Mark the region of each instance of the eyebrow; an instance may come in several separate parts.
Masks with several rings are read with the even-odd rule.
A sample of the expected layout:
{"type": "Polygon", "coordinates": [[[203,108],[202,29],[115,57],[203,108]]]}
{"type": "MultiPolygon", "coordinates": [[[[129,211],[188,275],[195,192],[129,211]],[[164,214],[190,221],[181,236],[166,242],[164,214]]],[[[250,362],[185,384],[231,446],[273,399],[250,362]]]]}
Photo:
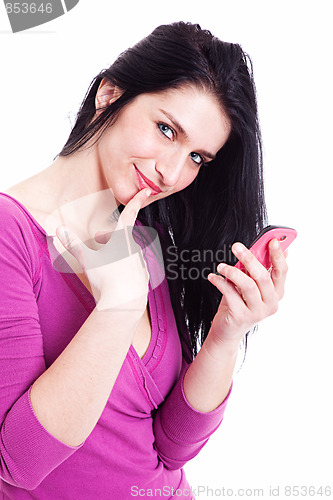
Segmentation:
{"type": "MultiPolygon", "coordinates": [[[[178,128],[179,133],[187,140],[189,140],[188,134],[186,132],[182,126],[173,115],[162,109],[158,110],[161,111],[172,123],[177,130],[178,128]]],[[[195,151],[211,159],[215,159],[216,155],[213,154],[204,150],[195,151]]]]}

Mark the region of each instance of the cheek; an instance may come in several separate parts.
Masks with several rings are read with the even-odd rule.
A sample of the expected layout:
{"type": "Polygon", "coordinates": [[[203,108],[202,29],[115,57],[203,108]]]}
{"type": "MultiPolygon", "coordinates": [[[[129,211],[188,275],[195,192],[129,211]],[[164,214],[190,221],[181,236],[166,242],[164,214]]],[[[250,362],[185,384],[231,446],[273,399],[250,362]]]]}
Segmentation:
{"type": "Polygon", "coordinates": [[[145,126],[138,121],[141,126],[135,127],[124,127],[121,136],[117,138],[118,148],[124,152],[126,156],[142,158],[154,158],[159,152],[159,143],[153,130],[147,130],[149,126],[145,126]]]}
{"type": "Polygon", "coordinates": [[[176,191],[179,191],[184,189],[187,187],[194,181],[198,174],[200,169],[199,168],[197,169],[189,167],[185,167],[182,172],[176,186],[176,191]]]}
{"type": "MultiPolygon", "coordinates": [[[[199,173],[201,167],[190,166],[185,172],[185,181],[187,184],[188,185],[192,183],[195,180],[199,173]]],[[[190,159],[189,161],[191,161],[190,159]]]]}
{"type": "Polygon", "coordinates": [[[132,154],[141,158],[147,158],[151,159],[152,158],[157,159],[160,151],[159,145],[155,137],[151,134],[138,134],[137,137],[127,144],[131,144],[132,154]]]}

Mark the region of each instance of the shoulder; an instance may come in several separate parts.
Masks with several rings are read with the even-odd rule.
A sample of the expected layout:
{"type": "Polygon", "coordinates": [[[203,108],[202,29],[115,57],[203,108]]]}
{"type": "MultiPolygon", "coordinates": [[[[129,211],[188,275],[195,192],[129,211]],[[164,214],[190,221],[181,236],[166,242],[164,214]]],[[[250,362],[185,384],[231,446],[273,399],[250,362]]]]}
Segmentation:
{"type": "Polygon", "coordinates": [[[4,247],[12,247],[16,246],[25,247],[29,253],[35,253],[37,246],[38,248],[37,237],[37,232],[34,226],[33,221],[26,209],[21,204],[11,197],[4,193],[0,193],[0,244],[3,251],[4,247]]]}
{"type": "Polygon", "coordinates": [[[35,281],[40,269],[40,257],[41,253],[36,230],[34,229],[33,224],[23,206],[5,194],[0,193],[0,272],[3,280],[5,276],[9,280],[18,279],[17,272],[20,276],[27,275],[35,281]]]}
{"type": "Polygon", "coordinates": [[[4,193],[0,193],[0,222],[1,230],[9,229],[10,228],[12,229],[18,226],[26,227],[30,226],[27,215],[24,211],[23,207],[17,202],[12,198],[4,193]]]}

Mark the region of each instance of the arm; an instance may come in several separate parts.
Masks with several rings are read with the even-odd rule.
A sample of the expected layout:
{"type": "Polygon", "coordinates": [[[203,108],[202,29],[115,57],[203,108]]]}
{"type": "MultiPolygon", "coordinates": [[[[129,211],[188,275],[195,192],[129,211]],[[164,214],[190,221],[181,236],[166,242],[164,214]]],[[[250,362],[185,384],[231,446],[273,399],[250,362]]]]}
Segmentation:
{"type": "Polygon", "coordinates": [[[187,373],[184,382],[184,391],[190,403],[200,411],[209,412],[218,406],[225,398],[230,388],[239,345],[243,335],[266,317],[273,314],[277,311],[279,300],[283,297],[287,266],[282,250],[277,240],[272,240],[269,245],[269,249],[273,265],[271,274],[263,266],[245,246],[239,243],[233,245],[233,252],[249,272],[249,276],[233,266],[221,264],[217,268],[227,279],[217,275],[211,274],[207,277],[220,291],[223,295],[222,299],[208,335],[202,347],[187,373]]]}
{"type": "Polygon", "coordinates": [[[140,318],[127,312],[99,311],[96,307],[72,340],[61,354],[54,362],[32,385],[30,397],[32,406],[39,421],[56,439],[70,446],[76,447],[83,443],[94,428],[106,404],[130,346],[140,318]]]}
{"type": "Polygon", "coordinates": [[[44,429],[36,417],[30,403],[30,385],[46,370],[43,352],[43,338],[39,322],[39,316],[35,293],[35,288],[39,275],[39,248],[26,218],[18,207],[4,198],[0,197],[1,227],[0,234],[0,408],[0,475],[6,482],[22,488],[34,489],[48,473],[74,453],[76,449],[59,442],[44,429]]]}
{"type": "Polygon", "coordinates": [[[242,251],[238,252],[237,247],[233,247],[234,252],[250,273],[250,277],[232,266],[223,266],[223,273],[229,281],[216,275],[210,275],[209,279],[224,294],[207,337],[194,361],[183,369],[181,376],[165,402],[157,412],[154,425],[156,440],[155,446],[166,467],[172,469],[181,467],[198,453],[222,421],[232,387],[233,374],[240,342],[244,334],[265,317],[276,312],[278,301],[282,298],[287,269],[281,247],[275,248],[271,241],[270,249],[273,265],[273,270],[271,275],[253,256],[245,247],[241,247],[242,251]]]}
{"type": "Polygon", "coordinates": [[[224,414],[231,391],[231,388],[222,404],[210,412],[202,412],[193,407],[189,402],[184,391],[184,380],[192,365],[183,361],[183,367],[179,379],[165,401],[158,409],[155,416],[154,421],[155,448],[165,467],[170,470],[179,469],[187,462],[196,456],[206,443],[211,434],[215,432],[222,422],[224,414]]]}
{"type": "MultiPolygon", "coordinates": [[[[91,280],[95,277],[94,288],[99,290],[99,301],[96,308],[55,362],[46,371],[43,356],[42,336],[39,325],[37,304],[33,291],[33,273],[29,252],[25,248],[25,234],[22,238],[21,228],[10,220],[5,222],[0,241],[0,272],[2,300],[0,305],[1,331],[0,341],[1,399],[0,415],[1,433],[0,447],[1,457],[1,477],[11,484],[27,489],[33,489],[56,467],[78,449],[93,429],[104,408],[132,340],[147,299],[146,295],[133,294],[133,311],[128,310],[127,295],[129,278],[122,274],[124,269],[120,269],[121,284],[112,281],[114,286],[119,285],[117,297],[118,301],[116,311],[112,301],[114,290],[109,290],[96,274],[100,273],[111,281],[106,268],[89,271],[91,280]],[[119,301],[120,290],[127,291],[125,302],[119,301]]],[[[130,219],[135,217],[146,195],[141,193],[133,199],[125,215],[130,219]]],[[[137,276],[136,291],[144,289],[148,278],[140,263],[141,277],[137,276]]],[[[140,259],[135,255],[132,260],[128,259],[133,265],[127,272],[134,273],[135,260],[140,259]]],[[[131,220],[122,220],[128,226],[131,220]]]]}
{"type": "MultiPolygon", "coordinates": [[[[148,285],[149,277],[147,271],[142,265],[138,253],[130,256],[119,255],[119,249],[112,243],[112,235],[108,242],[97,251],[87,248],[70,230],[62,228],[57,233],[66,249],[78,260],[88,279],[97,302],[97,306],[72,340],[56,360],[34,383],[31,390],[31,402],[35,412],[42,425],[59,440],[71,446],[78,446],[89,436],[96,424],[106,404],[132,341],[136,330],[147,304],[148,285]]],[[[124,226],[133,227],[139,210],[147,198],[147,190],[142,190],[126,205],[116,228],[124,226]]],[[[127,233],[128,243],[132,235],[127,233]]]]}

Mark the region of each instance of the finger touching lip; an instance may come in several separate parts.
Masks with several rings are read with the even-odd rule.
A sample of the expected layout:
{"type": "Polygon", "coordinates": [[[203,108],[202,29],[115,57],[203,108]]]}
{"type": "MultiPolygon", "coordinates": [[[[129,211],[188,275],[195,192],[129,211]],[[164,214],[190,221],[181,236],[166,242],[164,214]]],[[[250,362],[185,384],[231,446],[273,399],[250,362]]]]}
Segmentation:
{"type": "Polygon", "coordinates": [[[139,188],[142,189],[149,187],[151,190],[151,195],[156,195],[163,191],[155,184],[137,169],[137,168],[134,164],[135,170],[135,172],[139,188]]]}

